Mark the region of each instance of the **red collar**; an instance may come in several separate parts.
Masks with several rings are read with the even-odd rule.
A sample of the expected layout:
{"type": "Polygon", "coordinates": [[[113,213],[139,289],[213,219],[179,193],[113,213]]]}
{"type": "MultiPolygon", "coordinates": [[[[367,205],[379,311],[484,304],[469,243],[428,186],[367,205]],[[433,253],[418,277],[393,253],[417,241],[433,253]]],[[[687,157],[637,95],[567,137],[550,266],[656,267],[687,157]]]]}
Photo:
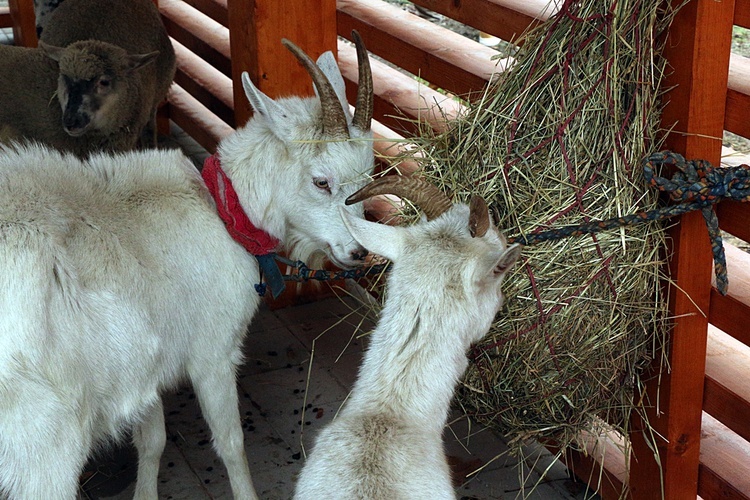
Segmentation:
{"type": "Polygon", "coordinates": [[[218,152],[205,160],[201,174],[217,206],[218,212],[230,235],[249,252],[256,256],[272,253],[279,244],[279,240],[253,225],[244,211],[230,180],[221,167],[218,152]]]}

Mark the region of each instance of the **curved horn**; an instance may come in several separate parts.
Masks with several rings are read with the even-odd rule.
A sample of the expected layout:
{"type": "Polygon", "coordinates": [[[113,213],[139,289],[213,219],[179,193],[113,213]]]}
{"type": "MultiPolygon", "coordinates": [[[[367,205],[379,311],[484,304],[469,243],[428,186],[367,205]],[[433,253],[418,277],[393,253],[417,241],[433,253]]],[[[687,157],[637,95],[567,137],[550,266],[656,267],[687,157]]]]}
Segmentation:
{"type": "Polygon", "coordinates": [[[350,139],[345,113],[332,85],[320,69],[310,57],[292,42],[287,39],[282,39],[282,44],[290,50],[305,68],[312,79],[318,91],[320,97],[323,119],[323,129],[325,134],[332,138],[341,139],[350,139]]]}
{"type": "Polygon", "coordinates": [[[488,207],[484,199],[480,196],[475,195],[471,197],[470,206],[469,229],[472,237],[483,237],[489,228],[490,223],[488,207]]]}
{"type": "Polygon", "coordinates": [[[350,205],[374,196],[384,194],[392,194],[409,200],[422,209],[428,220],[432,220],[440,216],[452,206],[451,200],[434,185],[420,178],[412,176],[391,175],[381,177],[371,182],[347,198],[345,204],[350,205]]]}
{"type": "Polygon", "coordinates": [[[354,115],[352,125],[362,131],[369,131],[371,127],[371,122],[373,114],[374,101],[372,76],[368,54],[363,42],[359,34],[356,30],[352,30],[352,35],[356,48],[358,63],[358,89],[354,115]]]}

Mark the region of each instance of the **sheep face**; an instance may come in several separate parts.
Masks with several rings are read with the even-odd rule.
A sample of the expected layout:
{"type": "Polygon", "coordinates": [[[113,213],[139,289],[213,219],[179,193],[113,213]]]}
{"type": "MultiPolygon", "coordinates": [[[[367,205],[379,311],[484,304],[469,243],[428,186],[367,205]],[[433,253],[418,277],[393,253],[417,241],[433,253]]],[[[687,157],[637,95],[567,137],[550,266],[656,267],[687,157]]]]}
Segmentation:
{"type": "Polygon", "coordinates": [[[112,118],[119,116],[123,111],[121,102],[130,102],[133,89],[131,83],[133,73],[154,60],[159,52],[140,55],[131,55],[121,48],[104,42],[92,41],[81,41],[62,48],[39,43],[47,55],[58,62],[59,72],[57,96],[62,110],[62,124],[65,131],[74,138],[87,134],[109,135],[118,131],[121,127],[121,120],[112,118]]]}

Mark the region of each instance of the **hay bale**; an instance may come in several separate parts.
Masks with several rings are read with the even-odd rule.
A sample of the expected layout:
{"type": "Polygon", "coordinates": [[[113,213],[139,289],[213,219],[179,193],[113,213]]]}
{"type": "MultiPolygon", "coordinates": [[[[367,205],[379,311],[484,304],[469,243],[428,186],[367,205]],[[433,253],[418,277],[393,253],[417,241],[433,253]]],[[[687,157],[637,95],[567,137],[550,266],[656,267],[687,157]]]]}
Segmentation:
{"type": "MultiPolygon", "coordinates": [[[[620,216],[657,206],[657,194],[648,190],[643,181],[641,159],[659,149],[659,86],[665,65],[659,54],[659,37],[673,16],[661,1],[651,0],[565,1],[558,14],[526,36],[515,63],[445,134],[422,137],[417,155],[408,158],[423,164],[423,174],[462,201],[475,192],[490,200],[499,224],[510,235],[531,233],[560,226],[620,216]]],[[[666,333],[667,302],[659,286],[665,239],[664,229],[656,223],[525,247],[524,261],[506,281],[507,302],[487,338],[471,352],[472,364],[458,398],[468,413],[520,443],[526,437],[552,440],[564,446],[576,443],[580,432],[604,420],[626,435],[631,412],[638,407],[632,398],[643,367],[650,364],[666,333]]]]}

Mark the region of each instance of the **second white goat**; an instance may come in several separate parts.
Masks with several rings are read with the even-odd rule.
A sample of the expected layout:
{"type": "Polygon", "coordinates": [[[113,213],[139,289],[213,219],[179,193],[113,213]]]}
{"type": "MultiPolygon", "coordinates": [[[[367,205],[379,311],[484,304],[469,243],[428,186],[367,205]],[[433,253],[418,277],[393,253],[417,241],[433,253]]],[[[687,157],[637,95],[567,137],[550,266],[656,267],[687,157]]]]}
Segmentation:
{"type": "MultiPolygon", "coordinates": [[[[76,499],[79,473],[96,444],[120,437],[131,426],[138,455],[137,499],[157,499],[157,472],[166,437],[160,393],[186,378],[191,382],[212,433],[214,446],[227,468],[234,498],[256,499],[244,449],[235,376],[245,332],[261,301],[253,286],[261,278],[256,260],[231,237],[190,160],[177,151],[144,151],[117,155],[95,154],[85,161],[34,144],[0,149],[0,498],[19,500],[76,499]]],[[[233,211],[239,204],[257,231],[249,239],[291,244],[291,256],[304,259],[311,250],[321,249],[340,265],[348,268],[360,262],[365,250],[351,238],[338,213],[348,195],[364,185],[374,165],[371,138],[372,90],[366,51],[359,40],[360,88],[353,118],[341,104],[343,85],[331,84],[322,69],[293,44],[285,42],[311,74],[321,98],[269,99],[244,78],[246,92],[257,113],[248,124],[219,145],[222,170],[212,168],[219,206],[233,211]],[[232,185],[238,200],[229,199],[232,185]]],[[[343,82],[328,52],[324,66],[333,80],[343,82]]],[[[362,208],[348,207],[351,218],[362,218],[362,208]]],[[[239,212],[231,212],[230,222],[238,220],[239,212]]]]}
{"type": "Polygon", "coordinates": [[[500,286],[507,271],[518,259],[521,249],[518,245],[506,246],[505,239],[490,222],[487,206],[481,198],[473,198],[470,206],[454,204],[433,186],[415,179],[390,176],[376,180],[347,201],[356,202],[377,194],[394,194],[412,201],[423,209],[429,220],[409,227],[392,227],[342,215],[354,238],[369,250],[388,258],[393,264],[388,279],[388,296],[374,331],[357,380],[347,402],[334,421],[322,430],[300,475],[295,494],[296,500],[323,498],[334,500],[372,499],[409,500],[420,499],[431,500],[455,498],[443,446],[442,435],[455,387],[468,365],[466,353],[470,345],[485,336],[503,301],[500,286]]]}

